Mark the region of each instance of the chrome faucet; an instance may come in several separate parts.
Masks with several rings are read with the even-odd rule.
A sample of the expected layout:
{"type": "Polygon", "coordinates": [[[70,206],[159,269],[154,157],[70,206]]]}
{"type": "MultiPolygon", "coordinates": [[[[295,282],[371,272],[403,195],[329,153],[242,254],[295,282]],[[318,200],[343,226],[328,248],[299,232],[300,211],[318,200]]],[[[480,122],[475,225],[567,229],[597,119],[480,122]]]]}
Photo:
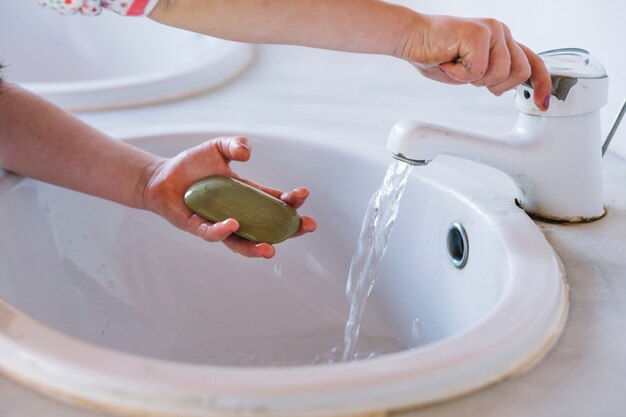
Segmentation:
{"type": "Polygon", "coordinates": [[[576,222],[598,219],[605,214],[603,202],[602,156],[626,108],[626,101],[603,147],[601,135],[600,109],[608,102],[608,77],[602,64],[585,50],[569,48],[549,51],[540,54],[552,76],[553,88],[548,111],[540,111],[533,102],[533,88],[528,82],[516,87],[515,105],[520,114],[512,130],[498,134],[455,129],[408,119],[399,121],[393,128],[386,145],[396,158],[415,165],[424,165],[443,154],[476,161],[496,168],[508,174],[522,192],[516,202],[532,216],[549,220],[576,222]]]}

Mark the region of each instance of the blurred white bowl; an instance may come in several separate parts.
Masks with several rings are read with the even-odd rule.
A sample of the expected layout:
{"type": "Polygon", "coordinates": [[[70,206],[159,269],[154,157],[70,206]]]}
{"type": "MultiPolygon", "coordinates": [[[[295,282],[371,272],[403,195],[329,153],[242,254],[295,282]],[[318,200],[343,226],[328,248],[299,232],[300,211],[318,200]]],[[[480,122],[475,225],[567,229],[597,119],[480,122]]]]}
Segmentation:
{"type": "Polygon", "coordinates": [[[161,25],[147,18],[123,17],[107,11],[96,17],[62,16],[38,6],[35,0],[9,1],[0,3],[0,39],[8,40],[0,47],[0,59],[7,67],[5,77],[71,111],[91,111],[150,104],[178,99],[203,92],[221,85],[239,75],[252,61],[254,48],[250,45],[217,39],[161,25]]]}

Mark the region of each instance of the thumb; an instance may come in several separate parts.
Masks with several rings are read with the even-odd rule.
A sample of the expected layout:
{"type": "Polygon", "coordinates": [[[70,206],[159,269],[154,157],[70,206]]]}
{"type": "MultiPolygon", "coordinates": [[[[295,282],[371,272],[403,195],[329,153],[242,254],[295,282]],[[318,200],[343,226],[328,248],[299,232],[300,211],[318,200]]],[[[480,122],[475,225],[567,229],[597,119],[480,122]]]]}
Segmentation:
{"type": "Polygon", "coordinates": [[[485,74],[487,67],[483,62],[474,63],[465,57],[464,59],[458,58],[454,61],[441,64],[440,67],[441,71],[456,81],[463,83],[467,83],[480,80],[485,74]]]}
{"type": "Polygon", "coordinates": [[[226,161],[246,161],[250,158],[251,152],[251,148],[247,138],[240,136],[235,137],[227,137],[215,139],[215,145],[226,161]]]}
{"type": "Polygon", "coordinates": [[[455,60],[441,64],[440,69],[449,76],[457,81],[466,83],[480,80],[485,74],[489,65],[490,44],[489,39],[480,37],[472,39],[462,43],[459,47],[458,52],[458,56],[455,60]]]}

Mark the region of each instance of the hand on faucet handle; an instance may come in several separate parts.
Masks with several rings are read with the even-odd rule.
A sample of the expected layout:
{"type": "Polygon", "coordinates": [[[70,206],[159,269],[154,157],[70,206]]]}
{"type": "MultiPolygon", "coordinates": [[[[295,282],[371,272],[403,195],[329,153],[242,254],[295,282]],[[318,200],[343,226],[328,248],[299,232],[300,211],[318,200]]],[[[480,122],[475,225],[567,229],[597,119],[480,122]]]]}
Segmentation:
{"type": "Polygon", "coordinates": [[[445,83],[456,84],[470,83],[476,86],[488,88],[492,93],[499,95],[530,79],[535,91],[534,100],[538,108],[545,111],[548,107],[551,89],[550,75],[542,60],[531,50],[513,39],[510,29],[503,23],[495,19],[486,18],[476,19],[466,19],[447,16],[433,16],[417,14],[417,19],[409,35],[403,38],[402,57],[410,62],[426,77],[445,83]]]}

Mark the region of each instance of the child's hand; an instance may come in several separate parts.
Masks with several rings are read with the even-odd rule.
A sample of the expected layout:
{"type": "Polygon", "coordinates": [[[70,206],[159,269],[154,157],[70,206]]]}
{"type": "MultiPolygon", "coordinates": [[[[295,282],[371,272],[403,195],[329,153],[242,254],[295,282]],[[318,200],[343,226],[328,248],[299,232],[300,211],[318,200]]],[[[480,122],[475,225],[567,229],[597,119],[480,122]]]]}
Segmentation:
{"type": "MultiPolygon", "coordinates": [[[[288,193],[262,186],[238,177],[229,167],[229,161],[248,161],[251,151],[247,139],[243,137],[231,137],[214,139],[187,150],[172,158],[160,160],[150,168],[149,177],[142,196],[144,207],[160,215],[177,227],[196,235],[210,242],[221,241],[232,250],[245,256],[271,258],[275,253],[274,247],[267,243],[252,243],[233,234],[240,226],[236,220],[230,219],[214,224],[194,213],[184,204],[184,194],[189,187],[200,179],[214,175],[230,176],[245,182],[281,200],[295,208],[301,207],[310,193],[307,188],[298,188],[288,193]]],[[[301,219],[301,229],[293,236],[297,236],[316,230],[316,221],[304,215],[301,219]]]]}
{"type": "Polygon", "coordinates": [[[439,16],[419,15],[418,20],[411,31],[403,40],[398,55],[414,64],[421,73],[427,77],[439,81],[453,84],[470,83],[474,85],[487,87],[492,93],[499,95],[530,79],[535,91],[534,101],[538,108],[547,111],[551,90],[551,81],[550,76],[542,60],[529,49],[514,40],[508,27],[495,19],[464,19],[447,16],[439,16]]]}

